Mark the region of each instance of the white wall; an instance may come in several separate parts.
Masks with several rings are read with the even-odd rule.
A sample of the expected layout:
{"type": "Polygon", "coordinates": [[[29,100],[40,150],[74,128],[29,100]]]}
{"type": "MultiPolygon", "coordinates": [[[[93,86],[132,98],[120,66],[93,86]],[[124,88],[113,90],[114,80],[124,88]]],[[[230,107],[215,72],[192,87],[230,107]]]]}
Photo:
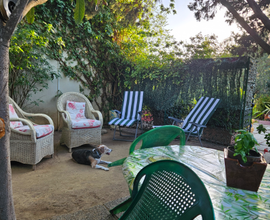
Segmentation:
{"type": "Polygon", "coordinates": [[[72,81],[67,77],[66,77],[60,72],[59,65],[56,61],[51,61],[50,63],[53,67],[61,76],[61,78],[55,79],[54,80],[49,82],[48,84],[48,88],[41,92],[32,95],[31,100],[34,100],[39,99],[43,100],[43,103],[40,103],[39,106],[31,106],[31,108],[29,108],[23,109],[27,112],[36,113],[42,113],[46,114],[52,118],[56,130],[58,129],[60,120],[59,116],[60,116],[57,111],[57,99],[56,95],[58,90],[62,92],[63,93],[72,91],[77,92],[79,92],[79,83],[74,81],[72,81]]]}

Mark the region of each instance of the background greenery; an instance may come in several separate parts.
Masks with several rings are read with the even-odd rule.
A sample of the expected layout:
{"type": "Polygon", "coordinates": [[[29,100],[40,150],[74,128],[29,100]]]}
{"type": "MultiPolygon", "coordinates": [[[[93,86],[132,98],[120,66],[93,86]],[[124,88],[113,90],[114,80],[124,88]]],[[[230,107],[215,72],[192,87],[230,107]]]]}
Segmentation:
{"type": "MultiPolygon", "coordinates": [[[[21,106],[25,101],[23,97],[30,98],[33,92],[37,92],[39,88],[46,88],[48,81],[59,75],[51,71],[48,58],[59,62],[61,71],[68,77],[79,82],[81,90],[91,101],[95,103],[105,116],[105,121],[109,120],[109,109],[121,109],[123,90],[140,89],[146,91],[145,102],[146,108],[163,120],[168,114],[179,117],[184,117],[202,95],[221,98],[223,111],[217,111],[217,117],[213,117],[213,121],[208,123],[228,128],[239,127],[233,124],[238,122],[242,111],[242,95],[245,81],[243,70],[236,70],[227,59],[216,59],[226,57],[239,56],[240,48],[247,46],[232,38],[219,45],[216,35],[204,36],[200,33],[190,39],[190,42],[176,42],[166,28],[166,14],[174,11],[173,4],[169,7],[158,7],[155,1],[148,1],[148,5],[143,1],[110,1],[105,4],[98,4],[98,10],[95,10],[95,4],[88,4],[86,8],[86,16],[80,24],[75,24],[73,11],[75,7],[75,1],[48,0],[47,4],[36,7],[35,22],[30,25],[24,22],[19,26],[13,40],[13,46],[10,50],[11,60],[10,94],[21,106]],[[18,99],[19,89],[27,92],[27,96],[22,96],[18,99]],[[19,70],[24,74],[17,78],[19,70]],[[21,52],[21,60],[16,59],[21,52]],[[27,39],[23,44],[22,39],[27,39]]],[[[256,103],[254,112],[261,112],[265,109],[264,103],[269,100],[269,60],[268,55],[261,55],[259,48],[256,53],[253,48],[252,53],[242,53],[257,59],[258,74],[256,86],[256,103]]]]}

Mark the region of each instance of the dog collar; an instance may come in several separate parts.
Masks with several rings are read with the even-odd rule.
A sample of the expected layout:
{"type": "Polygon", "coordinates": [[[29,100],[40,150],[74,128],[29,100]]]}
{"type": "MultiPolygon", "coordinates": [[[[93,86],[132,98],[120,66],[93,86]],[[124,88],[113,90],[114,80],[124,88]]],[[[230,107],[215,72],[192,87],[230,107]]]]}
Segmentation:
{"type": "Polygon", "coordinates": [[[99,157],[100,155],[100,153],[94,148],[92,151],[95,152],[99,157]]]}

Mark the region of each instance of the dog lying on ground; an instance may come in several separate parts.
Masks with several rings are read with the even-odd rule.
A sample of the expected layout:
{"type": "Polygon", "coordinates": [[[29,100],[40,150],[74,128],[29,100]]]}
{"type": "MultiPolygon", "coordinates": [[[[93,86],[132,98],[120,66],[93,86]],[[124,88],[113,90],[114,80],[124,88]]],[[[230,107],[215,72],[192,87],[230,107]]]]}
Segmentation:
{"type": "Polygon", "coordinates": [[[108,148],[108,147],[104,145],[100,145],[100,146],[95,148],[91,150],[77,150],[72,153],[72,157],[76,162],[80,164],[91,165],[92,168],[97,168],[102,169],[108,171],[109,169],[105,167],[98,165],[99,163],[110,164],[111,162],[101,160],[101,156],[104,154],[110,155],[110,154],[112,150],[108,148]]]}

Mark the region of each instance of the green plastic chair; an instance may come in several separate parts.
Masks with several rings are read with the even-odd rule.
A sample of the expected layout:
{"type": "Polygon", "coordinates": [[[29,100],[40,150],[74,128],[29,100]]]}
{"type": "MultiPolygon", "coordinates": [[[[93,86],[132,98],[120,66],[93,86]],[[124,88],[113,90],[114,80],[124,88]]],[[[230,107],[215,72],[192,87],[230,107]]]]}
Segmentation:
{"type": "MultiPolygon", "coordinates": [[[[179,127],[171,125],[165,125],[167,126],[158,127],[149,131],[144,133],[134,140],[130,147],[129,154],[130,154],[134,151],[137,144],[141,141],[142,141],[142,143],[140,147],[140,149],[156,147],[157,146],[166,146],[170,144],[176,137],[180,136],[180,146],[184,146],[185,144],[185,134],[183,130],[179,127]]],[[[125,158],[115,161],[110,164],[108,164],[108,167],[122,165],[126,158],[125,156],[125,158]]]]}
{"type": "Polygon", "coordinates": [[[147,219],[151,220],[162,219],[182,219],[187,220],[194,219],[196,216],[201,215],[202,219],[213,220],[215,219],[212,203],[206,188],[198,176],[189,168],[185,165],[177,161],[167,160],[164,160],[152,163],[142,169],[135,178],[133,190],[129,206],[124,214],[120,218],[121,220],[128,219],[138,220],[147,219]]]}

